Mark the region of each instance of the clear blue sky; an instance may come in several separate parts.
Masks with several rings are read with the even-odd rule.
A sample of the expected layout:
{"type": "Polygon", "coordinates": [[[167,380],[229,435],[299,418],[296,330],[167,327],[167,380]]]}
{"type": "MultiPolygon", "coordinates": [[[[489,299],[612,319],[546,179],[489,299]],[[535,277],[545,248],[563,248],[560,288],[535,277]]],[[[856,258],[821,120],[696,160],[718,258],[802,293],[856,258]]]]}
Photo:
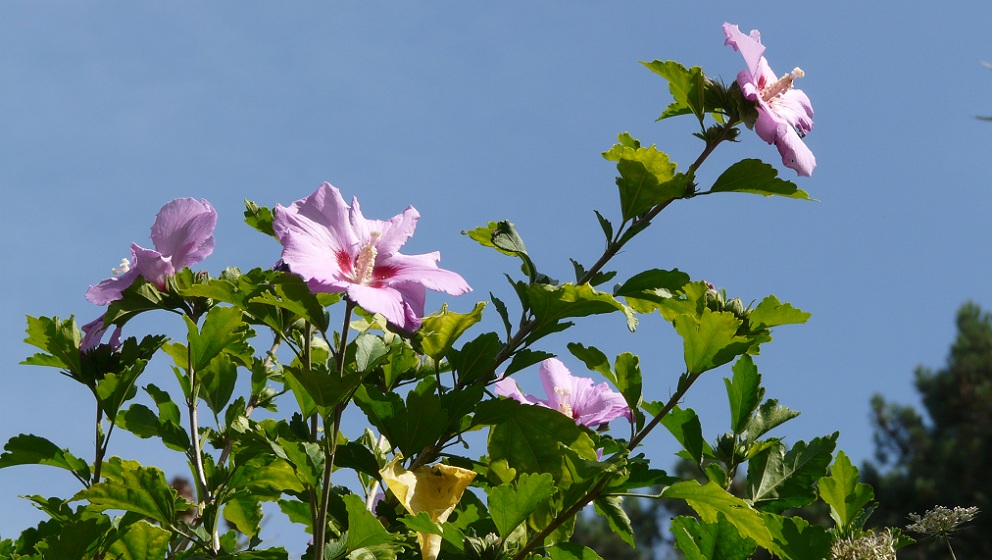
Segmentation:
{"type": "MultiPolygon", "coordinates": [[[[911,379],[915,365],[943,365],[952,338],[954,310],[968,298],[992,309],[990,246],[992,204],[987,165],[992,126],[973,117],[992,113],[992,73],[979,63],[992,58],[992,7],[984,1],[903,5],[846,1],[823,3],[682,2],[566,3],[433,3],[103,2],[99,3],[7,2],[0,4],[0,184],[3,196],[0,343],[6,399],[0,409],[0,442],[22,432],[41,434],[87,458],[92,448],[91,403],[83,388],[46,369],[16,365],[32,350],[22,343],[25,315],[75,315],[84,323],[102,312],[82,299],[86,287],[106,277],[134,241],[148,244],[148,229],[159,206],[180,195],[208,199],[219,211],[216,251],[201,267],[217,274],[225,266],[269,266],[278,256],[278,245],[241,224],[242,199],[285,204],[308,194],[325,179],[360,199],[367,217],[388,218],[413,203],[423,216],[406,252],[442,251],[442,266],[461,272],[477,291],[448,303],[463,310],[493,291],[509,302],[512,294],[500,274],[515,271],[516,263],[476,245],[458,232],[499,218],[514,221],[543,271],[563,279],[571,274],[568,257],[591,264],[602,245],[592,209],[616,217],[615,168],[599,156],[625,130],[687,166],[701,149],[690,120],[653,122],[670,100],[666,84],[637,61],[672,58],[730,82],[744,63],[722,40],[723,21],[761,30],[771,66],[779,74],[801,65],[807,76],[799,82],[815,106],[815,128],[807,139],[819,162],[814,176],[797,182],[821,202],[811,203],[728,194],[673,204],[616,264],[622,278],[647,267],[679,268],[751,301],[772,293],[814,314],[807,326],[781,328],[757,361],[771,396],[804,413],[778,433],[793,442],[841,430],[840,444],[857,462],[872,456],[868,398],[877,391],[898,402],[917,402],[911,379]]],[[[618,316],[604,329],[576,328],[574,337],[614,355],[625,350],[640,354],[654,399],[667,397],[681,366],[680,342],[660,318],[645,319],[636,335],[627,334],[618,316]]],[[[0,471],[0,534],[8,538],[41,518],[21,494],[65,495],[75,490],[71,476],[49,469],[18,467],[0,471]]],[[[702,414],[708,439],[725,430],[727,413],[720,371],[703,380],[686,402],[702,414]]],[[[774,149],[749,132],[740,144],[722,148],[699,174],[702,186],[737,158],[760,157],[782,169],[774,149]]],[[[182,472],[179,459],[121,435],[110,451],[182,472]]],[[[651,455],[667,466],[675,447],[661,433],[651,439],[651,455]]],[[[174,389],[173,376],[162,360],[143,379],[174,389]]],[[[575,373],[584,370],[556,337],[544,348],[559,353],[575,373]]]]}

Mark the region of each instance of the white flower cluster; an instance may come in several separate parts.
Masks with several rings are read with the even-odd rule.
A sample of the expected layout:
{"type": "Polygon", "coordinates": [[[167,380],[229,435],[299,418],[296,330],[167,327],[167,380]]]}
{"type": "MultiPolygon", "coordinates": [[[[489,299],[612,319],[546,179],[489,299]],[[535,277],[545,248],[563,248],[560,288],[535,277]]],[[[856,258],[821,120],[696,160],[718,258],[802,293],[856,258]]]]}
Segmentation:
{"type": "Polygon", "coordinates": [[[906,527],[907,530],[931,536],[938,536],[945,535],[954,531],[962,525],[974,519],[980,510],[976,507],[956,507],[952,509],[942,506],[938,506],[926,512],[922,517],[914,513],[909,514],[909,518],[913,522],[906,527]]]}
{"type": "Polygon", "coordinates": [[[831,548],[831,560],[896,560],[895,539],[890,531],[887,529],[879,532],[866,533],[860,537],[854,538],[841,539],[834,542],[831,548]]]}

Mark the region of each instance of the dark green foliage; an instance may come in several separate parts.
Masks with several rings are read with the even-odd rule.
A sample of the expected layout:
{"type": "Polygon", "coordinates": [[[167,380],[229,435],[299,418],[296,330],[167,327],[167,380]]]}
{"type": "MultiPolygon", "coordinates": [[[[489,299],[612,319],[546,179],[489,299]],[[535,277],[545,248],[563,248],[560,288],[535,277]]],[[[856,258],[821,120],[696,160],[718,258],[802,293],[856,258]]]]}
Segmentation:
{"type": "MultiPolygon", "coordinates": [[[[872,403],[877,459],[865,466],[865,479],[874,486],[879,507],[869,521],[870,525],[906,526],[908,513],[922,514],[935,506],[977,506],[981,512],[976,519],[953,537],[952,541],[957,558],[992,558],[992,541],[987,537],[992,531],[992,495],[988,476],[992,465],[992,316],[972,303],[966,303],[957,313],[957,337],[950,350],[946,365],[936,371],[922,365],[915,370],[915,384],[924,405],[924,411],[917,411],[914,407],[887,402],[881,395],[873,396],[872,403]]],[[[950,557],[944,544],[922,543],[899,552],[901,559],[941,559],[950,557]]]]}

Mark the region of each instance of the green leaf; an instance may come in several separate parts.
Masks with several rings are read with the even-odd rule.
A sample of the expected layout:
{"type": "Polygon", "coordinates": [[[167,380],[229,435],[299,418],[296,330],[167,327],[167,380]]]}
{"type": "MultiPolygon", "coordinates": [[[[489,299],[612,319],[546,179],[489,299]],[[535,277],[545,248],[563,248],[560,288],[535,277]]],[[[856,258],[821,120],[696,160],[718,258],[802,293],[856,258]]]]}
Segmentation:
{"type": "Polygon", "coordinates": [[[602,560],[602,558],[593,550],[583,545],[572,542],[558,542],[553,546],[546,549],[552,560],[602,560]]]}
{"type": "Polygon", "coordinates": [[[263,514],[258,497],[247,491],[242,491],[231,494],[225,501],[223,511],[223,517],[235,526],[237,530],[249,537],[255,537],[259,532],[263,514]]]}
{"type": "Polygon", "coordinates": [[[185,503],[169,485],[161,471],[153,467],[143,467],[133,461],[122,461],[115,457],[108,462],[107,479],[81,491],[74,496],[72,501],[87,500],[89,504],[88,509],[103,512],[107,510],[122,510],[136,513],[168,526],[174,525],[177,502],[186,507],[185,503]]]}
{"type": "Polygon", "coordinates": [[[503,374],[504,376],[509,375],[545,360],[555,356],[548,352],[532,350],[525,348],[515,351],[510,363],[506,368],[503,374]]]}
{"type": "Polygon", "coordinates": [[[616,162],[619,176],[616,180],[620,197],[621,214],[625,223],[645,213],[657,205],[685,196],[689,180],[685,175],[675,173],[677,166],[669,160],[668,155],[659,151],[653,146],[646,148],[632,148],[620,142],[602,155],[605,159],[616,162]]]}
{"type": "Polygon", "coordinates": [[[479,406],[472,425],[491,425],[488,445],[490,461],[506,460],[507,464],[519,473],[549,473],[560,483],[564,470],[563,457],[559,445],[571,448],[583,458],[590,461],[596,461],[595,447],[590,437],[569,418],[557,411],[537,406],[521,404],[511,399],[497,399],[484,402],[479,406]]]}
{"type": "Polygon", "coordinates": [[[764,390],[760,385],[761,377],[750,355],[743,355],[735,364],[732,369],[733,373],[733,379],[724,379],[730,405],[730,411],[731,429],[733,433],[739,435],[745,430],[752,414],[758,406],[764,394],[764,390]]]}
{"type": "Polygon", "coordinates": [[[787,421],[799,416],[799,412],[778,404],[778,399],[769,399],[762,404],[748,422],[746,429],[748,442],[752,443],[772,429],[787,421]]]}
{"type": "Polygon", "coordinates": [[[789,560],[816,560],[830,558],[830,551],[833,540],[832,535],[824,528],[817,525],[811,525],[801,517],[783,517],[775,515],[764,514],[765,524],[773,537],[773,545],[770,550],[778,557],[789,560]]]}
{"type": "Polygon", "coordinates": [[[688,374],[698,374],[728,362],[733,358],[720,352],[734,343],[746,342],[746,339],[735,334],[742,323],[732,312],[715,312],[705,307],[699,316],[684,314],[677,316],[674,321],[675,329],[684,340],[684,356],[688,374]]]}
{"type": "Polygon", "coordinates": [[[839,434],[835,432],[832,436],[814,438],[808,445],[803,441],[797,441],[787,453],[784,444],[777,442],[752,458],[748,463],[747,481],[748,495],[755,507],[764,511],[779,513],[789,508],[798,508],[809,504],[816,500],[816,490],[814,484],[825,475],[839,434]]]}
{"type": "Polygon", "coordinates": [[[703,523],[697,518],[685,516],[680,516],[672,520],[672,530],[677,548],[682,551],[687,560],[743,560],[751,558],[756,548],[756,544],[754,540],[742,536],[734,525],[730,523],[724,515],[718,513],[716,522],[703,523]]]}
{"type": "Polygon", "coordinates": [[[347,550],[351,552],[385,545],[387,550],[392,550],[393,556],[401,548],[396,541],[396,536],[388,532],[373,514],[369,512],[363,499],[355,494],[343,495],[348,517],[347,550]]]}
{"type": "Polygon", "coordinates": [[[110,546],[109,557],[121,560],[159,560],[166,557],[168,552],[168,543],[173,533],[143,520],[139,520],[129,525],[119,539],[110,546]]]}
{"type": "Polygon", "coordinates": [[[480,321],[482,317],[482,310],[486,307],[486,302],[478,302],[472,311],[465,314],[449,312],[445,304],[439,312],[424,317],[420,328],[417,333],[417,339],[423,352],[436,360],[444,356],[458,338],[469,328],[480,321]]]}
{"type": "Polygon", "coordinates": [[[636,274],[615,289],[614,295],[618,297],[624,297],[627,304],[640,313],[653,312],[661,302],[672,297],[691,281],[688,275],[676,269],[670,271],[657,269],[652,269],[636,274]]]}
{"type": "Polygon", "coordinates": [[[350,396],[353,390],[359,386],[364,377],[363,373],[346,371],[343,377],[334,372],[329,372],[323,367],[318,368],[315,363],[314,369],[308,369],[292,366],[283,367],[283,375],[285,383],[293,392],[296,397],[304,416],[310,416],[314,411],[311,407],[315,407],[323,416],[328,415],[333,408],[350,396]]]}
{"type": "Polygon", "coordinates": [[[244,322],[241,310],[233,307],[217,307],[210,309],[206,316],[202,329],[198,330],[197,325],[184,315],[188,331],[188,347],[190,355],[190,365],[196,372],[205,369],[214,358],[222,352],[227,354],[243,365],[250,365],[253,351],[247,341],[250,331],[249,326],[244,322]]]}
{"type": "Polygon", "coordinates": [[[525,474],[520,475],[515,484],[504,484],[490,488],[488,494],[489,511],[500,535],[505,539],[543,502],[552,496],[555,492],[554,481],[550,474],[525,474]]]}
{"type": "Polygon", "coordinates": [[[760,302],[750,313],[748,317],[752,330],[788,324],[803,324],[808,320],[811,314],[792,307],[789,303],[782,304],[774,295],[769,295],[760,302]]]}
{"type": "Polygon", "coordinates": [[[532,282],[537,279],[536,267],[528,255],[522,239],[516,231],[514,225],[506,220],[497,222],[489,222],[487,226],[479,227],[473,230],[461,232],[484,246],[493,248],[508,256],[515,256],[521,259],[523,271],[532,282]]]}
{"type": "Polygon", "coordinates": [[[244,198],[246,209],[244,213],[245,223],[251,227],[264,234],[275,237],[273,226],[274,215],[271,209],[263,206],[260,206],[254,202],[244,198]]]}
{"type": "Polygon", "coordinates": [[[849,459],[843,451],[838,451],[836,458],[830,469],[830,475],[822,478],[818,481],[818,488],[821,499],[830,506],[830,514],[840,532],[846,530],[860,515],[863,507],[873,499],[873,489],[867,484],[858,482],[859,474],[858,468],[852,465],[849,459]]]}
{"type": "Polygon", "coordinates": [[[365,332],[358,335],[354,341],[355,349],[355,366],[359,372],[367,373],[378,364],[380,360],[388,355],[389,350],[382,338],[369,332],[365,332]]]}
{"type": "Polygon", "coordinates": [[[790,198],[810,200],[808,193],[799,189],[794,183],[778,178],[778,171],[770,165],[757,159],[745,159],[736,163],[726,170],[716,181],[711,188],[709,192],[740,192],[760,194],[766,196],[776,195],[790,198]]]}
{"type": "Polygon", "coordinates": [[[198,372],[200,395],[215,414],[219,415],[229,402],[234,390],[238,375],[237,366],[227,354],[219,354],[209,364],[209,365],[198,372]]]}
{"type": "Polygon", "coordinates": [[[729,522],[737,528],[739,534],[743,537],[751,539],[764,548],[768,548],[772,545],[771,536],[760,514],[741,499],[734,496],[712,481],[702,484],[692,481],[683,481],[667,487],[661,492],[662,497],[683,499],[707,523],[718,523],[718,514],[724,515],[729,522]]]}
{"type": "Polygon", "coordinates": [[[527,301],[533,313],[536,324],[528,340],[534,341],[548,334],[562,330],[573,323],[563,321],[564,319],[611,313],[617,311],[623,312],[628,317],[628,329],[633,332],[636,322],[632,311],[608,293],[599,291],[588,284],[579,285],[569,284],[556,285],[542,284],[532,284],[526,287],[527,301]]]}
{"type": "Polygon", "coordinates": [[[631,547],[635,547],[634,535],[634,531],[629,518],[622,506],[623,500],[621,496],[607,496],[595,499],[594,502],[595,511],[606,519],[612,532],[631,547]]]}
{"type": "MultiPolygon", "coordinates": [[[[73,317],[63,321],[59,321],[58,317],[49,318],[45,317],[35,318],[28,315],[27,319],[28,325],[26,331],[28,335],[24,342],[48,352],[48,354],[36,354],[25,359],[21,364],[28,365],[37,365],[61,368],[77,374],[81,371],[80,354],[79,348],[81,336],[73,317]]],[[[73,376],[77,380],[83,382],[80,378],[73,376]]]]}
{"type": "Polygon", "coordinates": [[[454,370],[458,375],[459,383],[468,384],[481,377],[493,372],[496,357],[503,344],[497,334],[492,332],[481,334],[475,339],[463,345],[461,349],[448,352],[448,360],[454,370]]]}
{"type": "Polygon", "coordinates": [[[607,356],[594,346],[587,347],[579,343],[571,342],[566,346],[572,354],[584,363],[589,370],[598,372],[615,384],[617,383],[616,377],[611,369],[607,356]]]}
{"type": "Polygon", "coordinates": [[[697,415],[692,409],[683,409],[675,405],[671,411],[660,421],[673,435],[697,466],[701,463],[705,443],[702,436],[701,424],[697,415]]]}
{"type": "Polygon", "coordinates": [[[10,439],[4,446],[5,451],[0,457],[0,468],[21,465],[34,464],[51,466],[67,470],[82,480],[88,481],[90,476],[89,465],[84,461],[76,457],[67,449],[61,449],[50,441],[42,437],[31,435],[21,434],[10,439]]]}
{"type": "Polygon", "coordinates": [[[642,401],[642,376],[639,364],[639,358],[628,351],[617,356],[615,363],[616,377],[616,384],[621,393],[624,397],[629,408],[633,411],[638,409],[642,401]]]}
{"type": "Polygon", "coordinates": [[[361,386],[355,394],[355,401],[373,424],[407,456],[412,456],[437,439],[447,426],[450,416],[442,406],[442,402],[436,393],[437,389],[435,382],[432,378],[427,378],[408,394],[406,403],[395,393],[383,394],[373,387],[361,386]]]}
{"type": "MultiPolygon", "coordinates": [[[[260,308],[260,304],[286,310],[312,324],[319,332],[326,332],[329,327],[329,316],[324,307],[339,300],[339,296],[323,302],[320,297],[328,294],[315,295],[298,275],[287,273],[278,273],[273,277],[265,276],[260,272],[247,279],[239,279],[239,290],[248,290],[247,295],[239,307],[258,317],[270,317],[260,308]],[[256,281],[259,283],[254,285],[248,281],[256,281]]],[[[277,317],[272,317],[266,324],[278,331],[282,332],[284,327],[277,317]]]]}
{"type": "Polygon", "coordinates": [[[669,81],[669,89],[675,101],[663,113],[659,120],[672,116],[690,113],[695,115],[702,124],[706,107],[704,102],[705,88],[704,76],[700,67],[693,67],[689,69],[674,61],[663,61],[656,60],[649,63],[643,62],[646,67],[669,81]]]}

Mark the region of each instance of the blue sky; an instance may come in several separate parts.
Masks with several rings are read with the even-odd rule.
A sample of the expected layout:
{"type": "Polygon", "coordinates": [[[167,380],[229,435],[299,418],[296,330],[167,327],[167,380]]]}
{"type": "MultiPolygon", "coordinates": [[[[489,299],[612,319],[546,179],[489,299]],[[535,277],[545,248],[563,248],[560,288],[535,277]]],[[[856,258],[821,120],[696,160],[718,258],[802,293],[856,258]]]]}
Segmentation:
{"type": "MultiPolygon", "coordinates": [[[[218,209],[217,248],[202,268],[269,266],[278,256],[278,245],[241,224],[244,197],[266,205],[302,198],[324,180],[359,198],[366,216],[388,218],[412,203],[423,216],[406,252],[442,251],[442,266],[462,273],[476,291],[466,297],[428,300],[465,310],[492,291],[507,301],[513,297],[501,275],[517,265],[458,234],[497,218],[514,221],[542,270],[561,279],[570,276],[568,257],[591,264],[602,247],[593,209],[617,217],[613,166],[599,156],[626,130],[687,166],[701,149],[690,119],[653,122],[670,100],[666,84],[637,61],[673,59],[730,82],[744,63],[723,41],[723,21],[761,30],[771,67],[780,74],[800,65],[807,75],[798,83],[815,105],[815,128],[806,140],[819,161],[813,178],[797,180],[819,203],[730,194],[674,204],[614,263],[622,278],[648,267],[679,268],[750,301],[772,293],[814,314],[808,325],[780,329],[757,361],[770,395],[803,414],[778,432],[792,442],[841,430],[840,444],[857,462],[872,456],[868,398],[877,391],[898,402],[916,403],[911,371],[919,364],[940,367],[952,339],[954,310],[967,299],[992,309],[989,245],[992,201],[987,168],[992,126],[973,117],[992,114],[992,73],[979,63],[992,58],[988,35],[992,11],[986,1],[915,4],[912,9],[860,2],[822,3],[691,3],[335,3],[192,2],[1,3],[0,11],[0,189],[8,206],[3,216],[0,339],[7,399],[0,409],[0,441],[22,432],[38,433],[88,458],[92,448],[91,405],[84,390],[50,370],[16,365],[32,350],[22,343],[25,315],[75,315],[84,323],[102,312],[81,297],[88,286],[105,278],[133,242],[148,243],[148,229],[160,205],[180,195],[207,199],[218,209]]],[[[632,336],[619,317],[547,342],[576,373],[584,369],[564,349],[571,338],[613,354],[639,353],[655,399],[668,397],[681,366],[680,342],[660,318],[647,318],[632,336]]],[[[0,535],[11,536],[42,518],[19,494],[71,494],[74,481],[62,472],[20,467],[0,471],[0,535]]],[[[703,379],[685,403],[699,410],[709,439],[725,430],[727,414],[721,371],[703,379]]],[[[747,132],[739,144],[722,147],[698,174],[702,186],[739,158],[760,157],[782,169],[775,150],[747,132]]],[[[120,437],[110,451],[175,470],[183,463],[147,443],[120,437]]],[[[667,466],[674,443],[661,434],[650,439],[650,454],[667,466]]],[[[170,388],[175,383],[163,360],[144,379],[170,388]]]]}

